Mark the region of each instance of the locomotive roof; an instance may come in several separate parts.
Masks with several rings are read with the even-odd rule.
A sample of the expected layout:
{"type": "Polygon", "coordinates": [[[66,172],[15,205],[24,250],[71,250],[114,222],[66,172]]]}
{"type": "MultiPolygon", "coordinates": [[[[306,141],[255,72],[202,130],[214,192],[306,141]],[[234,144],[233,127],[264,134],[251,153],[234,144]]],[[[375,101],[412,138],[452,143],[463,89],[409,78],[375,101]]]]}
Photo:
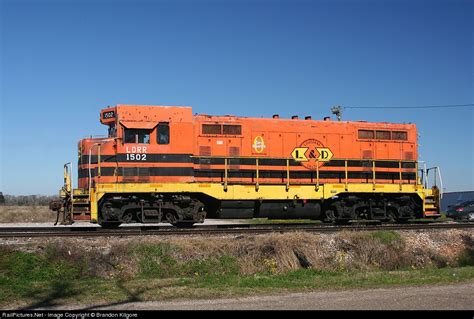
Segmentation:
{"type": "Polygon", "coordinates": [[[205,122],[238,122],[241,120],[264,121],[266,122],[270,120],[276,122],[288,124],[303,125],[317,122],[318,124],[325,123],[329,125],[356,124],[360,127],[372,127],[389,126],[393,127],[414,126],[414,124],[408,123],[377,122],[357,121],[335,121],[328,118],[324,119],[287,118],[277,117],[251,117],[231,115],[219,115],[197,114],[192,114],[192,107],[188,106],[171,106],[149,105],[139,105],[118,104],[118,105],[109,107],[102,110],[100,119],[102,123],[107,125],[111,122],[115,122],[117,117],[121,123],[140,122],[158,122],[167,120],[177,122],[192,122],[196,119],[205,122]],[[104,119],[104,115],[111,112],[115,112],[113,117],[104,119]]]}

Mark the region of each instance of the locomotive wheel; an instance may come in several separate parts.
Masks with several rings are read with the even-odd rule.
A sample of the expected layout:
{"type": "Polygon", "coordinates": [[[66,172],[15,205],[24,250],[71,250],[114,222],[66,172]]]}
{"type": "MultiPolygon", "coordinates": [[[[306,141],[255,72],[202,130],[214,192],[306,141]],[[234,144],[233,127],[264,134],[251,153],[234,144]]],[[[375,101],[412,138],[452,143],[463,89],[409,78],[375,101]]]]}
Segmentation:
{"type": "Polygon", "coordinates": [[[102,216],[99,213],[98,223],[102,228],[107,229],[112,229],[117,228],[120,226],[122,222],[117,221],[107,222],[104,221],[102,216]]]}
{"type": "Polygon", "coordinates": [[[397,223],[398,221],[398,211],[395,209],[392,209],[388,210],[388,222],[393,223],[397,223]]]}
{"type": "Polygon", "coordinates": [[[169,212],[165,214],[164,218],[166,222],[171,224],[174,225],[178,223],[178,219],[177,216],[173,213],[171,212],[169,212]]]}
{"type": "Polygon", "coordinates": [[[333,209],[329,209],[325,211],[326,218],[323,219],[323,222],[328,223],[334,223],[336,219],[335,214],[333,209]]]}
{"type": "Polygon", "coordinates": [[[125,212],[122,217],[122,222],[125,223],[131,223],[133,219],[133,213],[129,211],[127,212],[125,212]]]}

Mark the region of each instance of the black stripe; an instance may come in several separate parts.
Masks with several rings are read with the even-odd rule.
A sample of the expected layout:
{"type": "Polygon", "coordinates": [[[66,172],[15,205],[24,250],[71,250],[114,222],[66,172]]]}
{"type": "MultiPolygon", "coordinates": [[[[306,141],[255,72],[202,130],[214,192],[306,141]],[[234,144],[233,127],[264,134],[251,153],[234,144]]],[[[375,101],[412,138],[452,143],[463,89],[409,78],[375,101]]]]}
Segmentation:
{"type": "MultiPolygon", "coordinates": [[[[193,167],[118,167],[117,169],[109,167],[102,167],[101,170],[101,176],[122,176],[126,177],[139,176],[193,176],[193,167]]],[[[85,178],[89,177],[89,169],[79,169],[78,176],[79,174],[79,178],[85,178]]],[[[93,168],[95,169],[91,169],[91,176],[94,177],[97,175],[97,168],[93,168]]]]}
{"type": "MultiPolygon", "coordinates": [[[[193,163],[193,158],[192,160],[191,154],[155,154],[147,153],[143,161],[141,155],[139,160],[130,160],[130,153],[129,156],[129,160],[126,153],[120,153],[116,155],[101,155],[101,162],[145,162],[168,163],[193,163]]],[[[82,155],[81,160],[82,165],[89,163],[89,155],[82,155]]],[[[98,155],[91,155],[91,164],[97,164],[98,159],[98,155]]]]}
{"type": "MultiPolygon", "coordinates": [[[[224,170],[194,170],[195,177],[207,178],[224,178],[225,173],[224,170]]],[[[285,181],[288,173],[285,171],[259,170],[259,178],[273,178],[285,181]]],[[[236,171],[228,170],[228,178],[249,178],[255,181],[256,177],[256,173],[255,170],[238,170],[236,171]]],[[[319,171],[319,179],[338,179],[342,182],[345,178],[345,171],[319,171]]],[[[313,171],[290,171],[290,179],[308,179],[312,181],[316,180],[316,173],[313,171]]],[[[397,181],[399,178],[399,172],[376,172],[375,177],[377,179],[381,179],[397,181]]],[[[373,175],[372,172],[350,172],[348,174],[348,179],[365,179],[368,181],[372,180],[373,175]]],[[[415,180],[416,174],[414,173],[402,173],[402,179],[407,180],[415,180]]]]}
{"type": "MultiPolygon", "coordinates": [[[[224,165],[225,163],[224,158],[206,157],[194,157],[194,164],[209,165],[224,165]]],[[[273,159],[259,158],[259,165],[266,166],[286,166],[287,160],[285,159],[273,159]]],[[[256,158],[231,158],[227,160],[229,165],[256,165],[256,158]]],[[[301,164],[291,159],[290,158],[289,163],[290,166],[299,166],[301,164]]]]}
{"type": "MultiPolygon", "coordinates": [[[[209,165],[225,165],[225,158],[206,157],[194,157],[194,164],[209,165]]],[[[228,165],[256,165],[256,158],[230,158],[228,161],[228,165]]],[[[259,165],[264,166],[286,166],[286,159],[271,159],[259,158],[259,165]]],[[[347,167],[372,167],[373,164],[373,160],[347,160],[347,167]]],[[[375,166],[383,168],[399,168],[399,161],[375,161],[375,166]]],[[[333,167],[345,167],[345,160],[332,160],[324,164],[324,166],[333,167]]],[[[402,168],[416,168],[415,162],[408,162],[402,161],[402,168]]],[[[297,162],[291,159],[289,162],[290,166],[301,166],[302,162],[297,162]]]]}
{"type": "MultiPolygon", "coordinates": [[[[112,167],[101,167],[101,176],[192,176],[204,178],[224,178],[225,173],[223,169],[197,169],[195,170],[191,167],[119,167],[116,169],[112,167]]],[[[245,178],[256,179],[256,170],[236,170],[228,169],[228,178],[245,178]]],[[[272,178],[285,180],[287,175],[286,170],[259,170],[259,174],[260,178],[272,178]]],[[[308,179],[312,181],[316,179],[316,171],[290,171],[290,179],[308,179]]],[[[345,171],[329,171],[325,170],[319,172],[319,179],[334,179],[345,180],[345,171]]],[[[372,180],[373,176],[372,172],[358,172],[348,171],[348,179],[365,179],[368,181],[372,180]]],[[[399,172],[375,172],[376,179],[382,179],[395,181],[399,179],[399,172]]],[[[413,172],[402,172],[402,179],[407,180],[415,180],[416,174],[413,172]]],[[[87,178],[89,175],[89,169],[79,169],[79,178],[87,178]]],[[[97,173],[97,168],[92,168],[90,173],[93,178],[97,173]]]]}
{"type": "MultiPolygon", "coordinates": [[[[347,160],[347,167],[367,167],[372,168],[374,160],[347,160]]],[[[375,167],[382,168],[399,168],[399,161],[375,161],[375,167]]],[[[332,160],[324,164],[324,166],[331,167],[344,167],[345,165],[344,160],[332,160]]],[[[402,168],[416,168],[416,162],[410,162],[402,161],[402,168]]]]}
{"type": "MultiPolygon", "coordinates": [[[[224,165],[225,161],[224,158],[211,157],[194,157],[190,154],[146,154],[144,161],[140,155],[140,160],[127,160],[127,154],[120,153],[116,155],[101,155],[101,162],[138,162],[161,163],[193,163],[199,165],[224,165]]],[[[286,166],[286,159],[275,159],[259,158],[259,165],[264,166],[286,166]]],[[[228,161],[228,165],[256,165],[256,158],[230,158],[228,161]]],[[[370,160],[347,160],[347,167],[372,167],[374,161],[370,160]]],[[[375,161],[375,166],[379,168],[399,168],[399,161],[375,161]]],[[[329,167],[345,167],[345,161],[336,159],[325,163],[324,166],[329,167]]],[[[415,168],[417,163],[410,161],[402,161],[402,168],[415,168]]],[[[89,163],[89,155],[82,155],[79,164],[85,165],[89,163]]],[[[292,167],[302,166],[302,164],[291,159],[288,164],[292,167]]],[[[91,155],[91,164],[97,164],[98,155],[91,155]]]]}

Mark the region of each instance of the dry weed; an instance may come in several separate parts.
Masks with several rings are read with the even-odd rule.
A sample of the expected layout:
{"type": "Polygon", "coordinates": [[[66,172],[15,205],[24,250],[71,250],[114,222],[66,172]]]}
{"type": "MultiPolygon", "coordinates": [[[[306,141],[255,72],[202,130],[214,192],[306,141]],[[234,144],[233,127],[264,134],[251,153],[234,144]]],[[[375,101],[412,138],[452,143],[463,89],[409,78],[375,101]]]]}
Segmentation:
{"type": "Polygon", "coordinates": [[[334,271],[363,270],[389,270],[411,268],[458,266],[461,256],[464,264],[472,263],[474,253],[474,237],[472,231],[449,230],[425,232],[414,231],[400,232],[391,240],[385,242],[367,232],[344,232],[333,234],[323,234],[293,233],[246,236],[203,236],[169,237],[152,236],[115,238],[51,238],[46,240],[38,238],[19,242],[15,245],[10,242],[4,245],[7,249],[42,252],[54,260],[62,260],[79,266],[83,265],[82,273],[100,277],[118,277],[131,278],[140,273],[139,261],[143,259],[144,250],[137,252],[137,247],[166,247],[162,251],[166,258],[170,258],[177,265],[187,265],[201,261],[218,260],[222,257],[232,257],[237,265],[238,271],[242,274],[254,274],[262,272],[274,274],[305,268],[334,271]]]}
{"type": "Polygon", "coordinates": [[[50,211],[48,206],[0,206],[0,223],[19,223],[42,222],[47,222],[54,223],[56,218],[55,212],[50,211]]]}

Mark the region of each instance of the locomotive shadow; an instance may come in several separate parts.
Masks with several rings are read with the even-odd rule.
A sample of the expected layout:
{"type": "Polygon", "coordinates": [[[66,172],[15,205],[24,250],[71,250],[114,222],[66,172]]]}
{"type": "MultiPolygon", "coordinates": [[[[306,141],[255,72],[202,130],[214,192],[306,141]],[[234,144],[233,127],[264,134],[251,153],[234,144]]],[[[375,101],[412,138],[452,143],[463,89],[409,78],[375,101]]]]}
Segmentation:
{"type": "Polygon", "coordinates": [[[149,290],[150,289],[145,288],[141,288],[136,290],[135,292],[128,288],[124,286],[124,281],[120,280],[117,283],[117,287],[123,292],[125,293],[127,297],[126,300],[109,303],[100,304],[94,305],[84,308],[77,309],[79,310],[85,310],[87,311],[100,309],[106,307],[122,305],[134,302],[136,302],[145,301],[141,297],[141,295],[145,292],[149,290]]]}
{"type": "Polygon", "coordinates": [[[41,308],[49,308],[61,306],[60,299],[65,298],[73,297],[76,293],[71,284],[67,282],[52,281],[49,286],[50,294],[49,292],[45,298],[41,299],[40,295],[42,295],[44,290],[40,289],[33,290],[28,296],[29,298],[34,299],[40,299],[40,300],[32,304],[18,310],[31,310],[41,308]]]}
{"type": "MultiPolygon", "coordinates": [[[[44,293],[44,289],[35,289],[27,296],[33,300],[38,299],[39,300],[25,307],[19,308],[20,311],[40,309],[60,309],[67,305],[64,301],[64,299],[74,299],[74,296],[78,295],[78,291],[76,291],[70,283],[55,281],[49,284],[48,289],[50,292],[45,297],[41,297],[44,293]]],[[[143,301],[142,294],[149,290],[149,288],[129,289],[124,285],[124,281],[117,281],[117,286],[126,296],[125,300],[109,303],[98,304],[83,308],[78,308],[81,310],[92,310],[105,307],[116,306],[134,302],[143,301]]]]}

